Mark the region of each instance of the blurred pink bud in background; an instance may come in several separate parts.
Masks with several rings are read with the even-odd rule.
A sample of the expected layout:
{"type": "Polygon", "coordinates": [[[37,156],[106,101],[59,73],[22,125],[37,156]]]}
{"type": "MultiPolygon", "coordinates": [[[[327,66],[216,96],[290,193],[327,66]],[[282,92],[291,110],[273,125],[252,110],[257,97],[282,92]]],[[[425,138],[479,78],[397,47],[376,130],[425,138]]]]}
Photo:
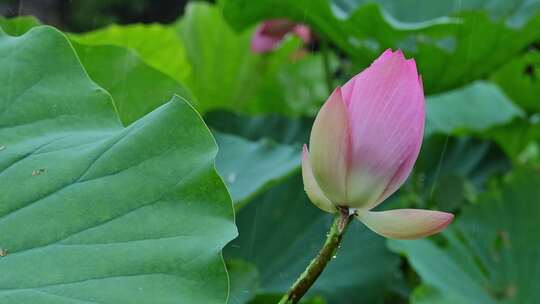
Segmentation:
{"type": "Polygon", "coordinates": [[[269,52],[276,48],[287,34],[292,34],[297,36],[306,44],[312,42],[312,33],[309,27],[303,24],[299,24],[286,19],[273,19],[264,22],[258,26],[252,38],[251,47],[252,52],[257,53],[264,53],[269,52]]]}

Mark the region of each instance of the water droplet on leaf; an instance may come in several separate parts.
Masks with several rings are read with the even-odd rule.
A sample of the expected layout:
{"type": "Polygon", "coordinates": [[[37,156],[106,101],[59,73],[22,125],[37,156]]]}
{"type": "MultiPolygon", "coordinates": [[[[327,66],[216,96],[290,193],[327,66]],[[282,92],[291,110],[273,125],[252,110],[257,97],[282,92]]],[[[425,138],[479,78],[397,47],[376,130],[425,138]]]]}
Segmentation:
{"type": "Polygon", "coordinates": [[[47,170],[44,168],[40,168],[32,171],[32,176],[38,176],[45,172],[47,170]]]}

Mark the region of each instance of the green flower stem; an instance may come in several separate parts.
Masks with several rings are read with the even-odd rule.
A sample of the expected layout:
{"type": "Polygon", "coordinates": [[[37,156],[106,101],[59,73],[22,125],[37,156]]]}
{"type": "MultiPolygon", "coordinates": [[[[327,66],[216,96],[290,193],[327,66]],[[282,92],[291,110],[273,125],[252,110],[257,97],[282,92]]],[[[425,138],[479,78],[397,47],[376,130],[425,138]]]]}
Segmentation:
{"type": "Polygon", "coordinates": [[[303,273],[299,277],[286,294],[281,299],[278,304],[293,304],[298,302],[315,282],[320,275],[324,270],[330,260],[335,256],[336,252],[340,245],[345,231],[350,221],[351,216],[349,213],[348,209],[340,209],[340,211],[334,220],[327,235],[327,238],[323,246],[316,257],[311,262],[303,273]]]}

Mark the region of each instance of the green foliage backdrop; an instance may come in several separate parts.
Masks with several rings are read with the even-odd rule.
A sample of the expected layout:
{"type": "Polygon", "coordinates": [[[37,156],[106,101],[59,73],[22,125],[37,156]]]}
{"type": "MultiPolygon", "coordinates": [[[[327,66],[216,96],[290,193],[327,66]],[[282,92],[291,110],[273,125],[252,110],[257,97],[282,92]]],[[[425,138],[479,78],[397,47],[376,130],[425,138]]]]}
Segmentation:
{"type": "Polygon", "coordinates": [[[540,1],[423,1],[303,0],[220,0],[215,4],[191,1],[177,20],[169,24],[112,25],[85,33],[63,33],[31,17],[0,18],[0,286],[0,303],[217,303],[252,304],[275,303],[319,249],[332,217],[313,207],[304,193],[299,170],[301,145],[307,142],[313,118],[329,93],[329,85],[339,85],[364,68],[386,48],[399,48],[417,61],[426,93],[426,131],[420,157],[408,182],[380,208],[408,207],[437,209],[456,213],[456,221],[443,234],[419,241],[387,241],[354,222],[341,249],[302,303],[535,303],[540,272],[540,242],[537,222],[540,181],[540,1]],[[270,18],[286,18],[309,25],[315,32],[317,41],[306,47],[297,37],[287,36],[271,54],[253,54],[249,44],[257,23],[270,18]]]}

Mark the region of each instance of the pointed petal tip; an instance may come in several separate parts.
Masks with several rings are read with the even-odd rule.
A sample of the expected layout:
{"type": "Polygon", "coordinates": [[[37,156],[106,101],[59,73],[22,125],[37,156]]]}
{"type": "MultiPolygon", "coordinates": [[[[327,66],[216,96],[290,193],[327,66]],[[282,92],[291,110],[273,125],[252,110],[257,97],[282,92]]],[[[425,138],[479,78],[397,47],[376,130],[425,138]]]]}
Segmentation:
{"type": "Polygon", "coordinates": [[[400,49],[395,50],[397,51],[392,51],[392,49],[388,48],[380,55],[378,59],[385,59],[394,58],[398,60],[398,62],[403,62],[405,63],[407,67],[414,67],[416,71],[416,62],[414,58],[407,59],[404,52],[400,49]]]}
{"type": "Polygon", "coordinates": [[[417,78],[419,75],[417,68],[417,65],[415,59],[411,59],[413,58],[405,60],[405,64],[407,69],[408,69],[410,74],[412,78],[414,74],[417,78]]]}
{"type": "MultiPolygon", "coordinates": [[[[398,64],[403,64],[408,68],[410,68],[409,64],[409,60],[406,59],[402,50],[398,48],[395,52],[391,48],[387,48],[371,65],[372,66],[376,64],[382,64],[386,63],[390,61],[398,64]]],[[[416,67],[415,62],[414,65],[416,67]]]]}
{"type": "Polygon", "coordinates": [[[379,57],[374,60],[371,65],[375,64],[377,62],[385,61],[391,58],[394,54],[394,53],[391,48],[389,48],[384,51],[384,52],[379,55],[379,57]]]}
{"type": "Polygon", "coordinates": [[[388,56],[393,54],[393,50],[391,48],[387,48],[382,54],[381,56],[388,56]]]}
{"type": "Polygon", "coordinates": [[[337,93],[341,94],[341,86],[338,86],[334,88],[334,91],[332,91],[332,94],[337,93]]]}
{"type": "Polygon", "coordinates": [[[339,94],[340,99],[343,99],[341,86],[337,86],[334,90],[331,95],[332,97],[335,93],[336,95],[339,94]]]}
{"type": "Polygon", "coordinates": [[[454,214],[445,212],[441,212],[439,211],[443,220],[441,224],[441,229],[443,229],[449,225],[450,224],[451,224],[455,217],[454,214]]]}
{"type": "Polygon", "coordinates": [[[345,116],[347,111],[348,101],[344,98],[343,91],[341,86],[337,86],[332,92],[323,105],[323,106],[319,112],[320,113],[323,109],[324,108],[328,107],[337,108],[341,108],[344,110],[345,116]]]}
{"type": "MultiPolygon", "coordinates": [[[[411,58],[412,59],[406,59],[406,63],[408,67],[412,69],[414,68],[415,72],[417,67],[415,59],[411,58]]],[[[418,75],[418,73],[414,73],[417,75],[418,75]]]]}

